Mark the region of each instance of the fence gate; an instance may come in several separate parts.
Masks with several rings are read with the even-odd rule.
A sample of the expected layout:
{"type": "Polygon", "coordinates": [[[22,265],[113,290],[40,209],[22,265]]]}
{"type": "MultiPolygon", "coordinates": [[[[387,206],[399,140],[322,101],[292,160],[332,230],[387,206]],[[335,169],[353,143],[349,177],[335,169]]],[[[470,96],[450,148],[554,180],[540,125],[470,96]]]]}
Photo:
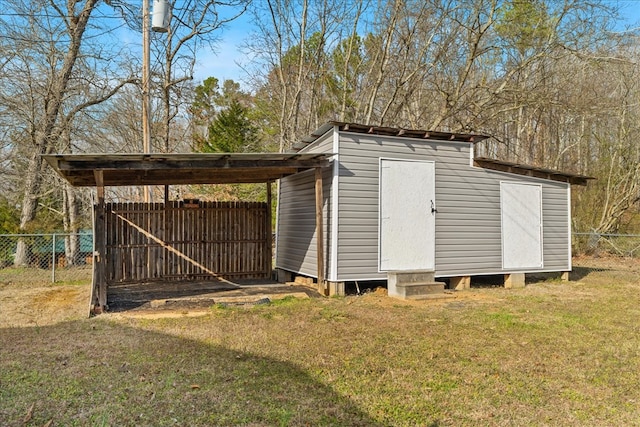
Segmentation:
{"type": "Polygon", "coordinates": [[[104,220],[104,234],[106,254],[104,275],[107,283],[142,282],[157,280],[204,280],[222,277],[229,279],[260,279],[269,278],[271,274],[271,225],[267,204],[255,202],[198,202],[189,204],[177,202],[159,203],[109,203],[105,205],[104,220]]]}

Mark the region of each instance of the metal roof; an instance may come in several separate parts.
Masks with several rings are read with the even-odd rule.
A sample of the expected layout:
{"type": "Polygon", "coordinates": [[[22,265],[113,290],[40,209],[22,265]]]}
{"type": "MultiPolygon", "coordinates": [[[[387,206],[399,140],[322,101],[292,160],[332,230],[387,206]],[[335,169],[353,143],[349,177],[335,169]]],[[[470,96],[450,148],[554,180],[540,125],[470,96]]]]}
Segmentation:
{"type": "Polygon", "coordinates": [[[570,183],[576,185],[587,185],[588,181],[596,178],[593,177],[576,174],[522,164],[481,157],[474,158],[474,165],[482,168],[523,175],[570,183]]]}
{"type": "Polygon", "coordinates": [[[222,153],[175,154],[61,154],[43,155],[44,159],[64,178],[75,186],[97,186],[94,171],[103,171],[103,186],[157,185],[240,183],[254,183],[271,181],[309,169],[328,166],[331,154],[307,153],[222,153]]]}
{"type": "MultiPolygon", "coordinates": [[[[302,150],[335,127],[340,131],[377,135],[452,142],[477,143],[489,138],[489,136],[478,134],[455,133],[376,126],[336,121],[330,121],[321,126],[309,136],[304,138],[298,143],[293,146],[294,150],[302,150]]],[[[515,163],[486,158],[478,158],[474,159],[476,166],[488,169],[541,178],[570,183],[576,185],[586,185],[588,181],[596,178],[587,176],[515,163]]]]}
{"type": "Polygon", "coordinates": [[[388,127],[367,125],[354,123],[335,121],[331,121],[322,125],[310,135],[304,138],[293,146],[293,150],[301,150],[308,146],[330,130],[337,126],[340,131],[377,135],[412,138],[431,140],[473,143],[477,143],[490,137],[477,134],[457,133],[445,132],[388,127]]]}

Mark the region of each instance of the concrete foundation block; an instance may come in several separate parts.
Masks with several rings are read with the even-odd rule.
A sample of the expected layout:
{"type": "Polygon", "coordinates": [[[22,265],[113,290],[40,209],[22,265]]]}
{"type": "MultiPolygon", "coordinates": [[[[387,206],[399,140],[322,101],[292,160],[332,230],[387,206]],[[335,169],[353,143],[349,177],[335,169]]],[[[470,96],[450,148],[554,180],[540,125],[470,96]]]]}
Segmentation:
{"type": "Polygon", "coordinates": [[[457,277],[452,277],[450,280],[450,288],[456,290],[463,290],[470,289],[471,277],[469,276],[459,276],[457,277]]]}
{"type": "Polygon", "coordinates": [[[388,272],[388,280],[393,280],[396,284],[400,285],[410,283],[416,283],[435,282],[434,271],[395,271],[393,272],[388,272]]]}
{"type": "Polygon", "coordinates": [[[525,273],[513,273],[509,274],[504,274],[504,287],[508,289],[523,288],[525,287],[525,273]]]}
{"type": "Polygon", "coordinates": [[[412,271],[410,272],[389,272],[388,275],[387,285],[388,295],[394,297],[404,299],[419,299],[425,296],[444,293],[444,282],[435,282],[434,271],[412,271]]]}
{"type": "Polygon", "coordinates": [[[314,280],[314,279],[309,277],[303,276],[295,276],[292,281],[296,284],[313,287],[315,285],[314,280]]]}
{"type": "Polygon", "coordinates": [[[281,269],[276,269],[276,280],[279,282],[283,283],[292,282],[294,278],[293,277],[293,273],[289,271],[281,269]]]}

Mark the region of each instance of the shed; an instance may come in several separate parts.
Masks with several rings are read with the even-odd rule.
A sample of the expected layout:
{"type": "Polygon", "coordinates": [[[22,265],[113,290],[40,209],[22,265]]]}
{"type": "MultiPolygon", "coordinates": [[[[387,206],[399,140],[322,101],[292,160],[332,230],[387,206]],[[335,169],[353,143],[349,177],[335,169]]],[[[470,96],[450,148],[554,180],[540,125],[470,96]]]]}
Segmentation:
{"type": "MultiPolygon", "coordinates": [[[[584,185],[591,177],[482,158],[474,158],[474,144],[488,138],[482,135],[400,129],[331,121],[295,146],[299,153],[323,153],[332,157],[332,166],[323,171],[323,195],[324,273],[330,293],[344,293],[344,283],[388,280],[389,295],[401,297],[420,297],[444,288],[438,278],[448,278],[452,287],[468,287],[472,276],[487,275],[504,275],[506,285],[524,285],[524,274],[535,272],[567,272],[571,270],[571,184],[584,185]]],[[[314,174],[309,171],[281,178],[278,197],[275,265],[280,274],[317,277],[317,245],[314,218],[314,174]]]]}

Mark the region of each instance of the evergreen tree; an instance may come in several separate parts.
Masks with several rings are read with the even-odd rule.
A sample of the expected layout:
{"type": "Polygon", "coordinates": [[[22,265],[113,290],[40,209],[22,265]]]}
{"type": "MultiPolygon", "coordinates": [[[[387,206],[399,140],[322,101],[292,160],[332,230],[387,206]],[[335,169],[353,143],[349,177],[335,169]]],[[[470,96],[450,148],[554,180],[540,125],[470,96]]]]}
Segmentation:
{"type": "Polygon", "coordinates": [[[254,152],[261,151],[261,142],[258,125],[256,126],[252,117],[252,97],[247,93],[242,91],[239,84],[231,80],[225,80],[221,89],[217,78],[209,77],[195,89],[196,96],[191,108],[196,125],[201,127],[200,134],[194,135],[195,147],[196,151],[205,152],[254,152]]]}
{"type": "Polygon", "coordinates": [[[252,123],[248,116],[248,109],[240,104],[238,100],[234,99],[229,102],[228,107],[219,111],[208,127],[208,135],[200,148],[202,152],[252,152],[259,151],[260,147],[257,129],[252,123]]]}

